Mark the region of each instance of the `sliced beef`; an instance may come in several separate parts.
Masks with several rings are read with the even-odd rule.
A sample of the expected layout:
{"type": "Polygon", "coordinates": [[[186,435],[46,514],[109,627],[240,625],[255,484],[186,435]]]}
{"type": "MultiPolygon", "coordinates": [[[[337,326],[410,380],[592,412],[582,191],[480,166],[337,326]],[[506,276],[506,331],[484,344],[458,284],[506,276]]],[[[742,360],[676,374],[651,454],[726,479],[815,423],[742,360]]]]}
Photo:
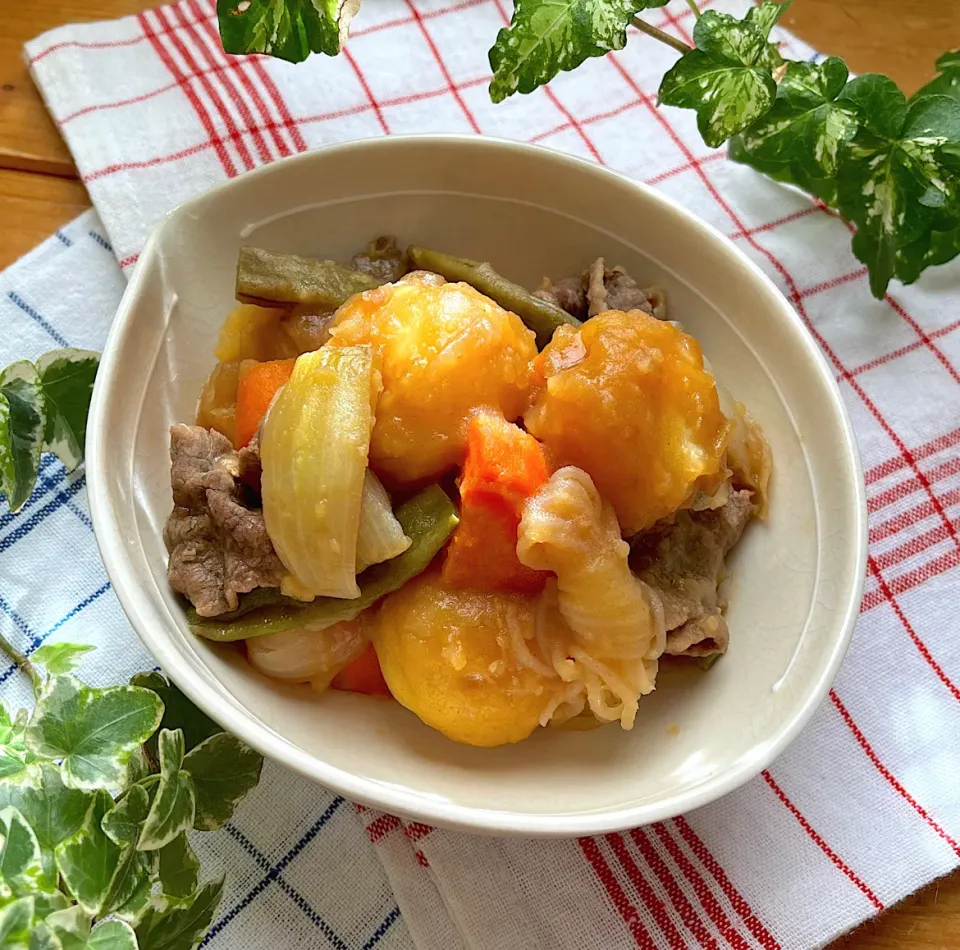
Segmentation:
{"type": "Polygon", "coordinates": [[[662,598],[667,636],[666,654],[704,656],[723,653],[728,648],[729,632],[721,611],[725,605],[718,590],[722,577],[725,556],[739,539],[746,525],[756,512],[750,491],[730,492],[726,504],[719,508],[678,512],[671,523],[662,523],[636,537],[632,544],[631,565],[638,576],[657,591],[662,598]]]}
{"type": "Polygon", "coordinates": [[[188,597],[201,616],[214,616],[236,608],[239,594],[261,587],[279,586],[283,569],[266,532],[262,511],[248,508],[241,503],[241,459],[228,440],[216,431],[194,426],[177,425],[171,428],[171,479],[175,506],[164,528],[164,540],[169,553],[168,580],[172,588],[188,597]]]}
{"type": "Polygon", "coordinates": [[[246,486],[259,495],[261,488],[261,478],[262,468],[260,454],[260,435],[259,430],[250,442],[238,451],[238,477],[246,486]]]}
{"type": "Polygon", "coordinates": [[[607,310],[640,310],[663,319],[665,312],[662,289],[644,291],[622,266],[607,269],[603,258],[598,258],[582,275],[564,278],[554,283],[546,278],[534,295],[558,306],[580,320],[585,320],[607,310]]]}
{"type": "Polygon", "coordinates": [[[607,269],[603,258],[598,258],[584,275],[588,305],[588,316],[591,317],[608,310],[628,311],[633,310],[640,310],[650,314],[655,313],[647,295],[630,275],[620,265],[611,270],[607,269]]]}
{"type": "Polygon", "coordinates": [[[204,506],[206,489],[230,490],[239,471],[236,453],[230,441],[218,431],[197,426],[175,425],[171,429],[171,481],[174,505],[179,507],[192,508],[204,506]]]}
{"type": "Polygon", "coordinates": [[[350,265],[356,270],[384,283],[393,282],[400,279],[407,272],[408,264],[406,252],[401,250],[393,236],[385,235],[376,238],[370,242],[366,250],[354,256],[350,265]]]}
{"type": "Polygon", "coordinates": [[[564,278],[553,284],[549,279],[545,279],[534,295],[554,304],[578,319],[583,320],[587,319],[587,303],[585,290],[580,276],[564,278]]]}

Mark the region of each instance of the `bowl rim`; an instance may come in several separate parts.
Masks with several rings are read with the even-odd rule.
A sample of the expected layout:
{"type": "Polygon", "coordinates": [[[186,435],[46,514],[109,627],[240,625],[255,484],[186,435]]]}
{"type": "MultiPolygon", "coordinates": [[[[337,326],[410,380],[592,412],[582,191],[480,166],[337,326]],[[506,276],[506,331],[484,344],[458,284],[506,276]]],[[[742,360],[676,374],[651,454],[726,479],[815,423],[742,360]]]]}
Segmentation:
{"type": "Polygon", "coordinates": [[[170,679],[205,713],[266,757],[357,803],[450,829],[474,833],[544,837],[568,837],[609,833],[656,822],[694,810],[730,793],[766,769],[795,739],[825,699],[844,659],[858,617],[867,563],[866,490],[856,437],[838,385],[823,354],[804,322],[773,282],[731,239],[672,199],[640,181],[596,163],[541,146],[494,137],[463,134],[407,134],[336,143],[272,162],[220,183],[171,209],[153,226],[120,303],[104,346],[90,408],[86,444],[88,495],[95,536],[110,581],[129,622],[170,679]],[[289,741],[277,746],[275,730],[238,704],[223,703],[183,659],[179,649],[141,613],[134,595],[138,578],[124,555],[125,544],[110,506],[105,446],[109,436],[106,419],[120,359],[117,341],[130,323],[149,271],[162,259],[161,241],[175,220],[198,213],[208,202],[255,179],[282,174],[296,163],[322,162],[327,155],[402,147],[413,141],[423,145],[470,147],[481,151],[509,149],[572,168],[577,173],[620,182],[700,234],[735,256],[744,273],[780,303],[778,317],[800,331],[812,372],[819,374],[826,406],[842,434],[844,454],[838,459],[855,480],[856,502],[853,548],[844,559],[855,559],[856,579],[840,600],[832,649],[801,705],[755,755],[742,756],[736,763],[688,790],[673,793],[655,801],[602,810],[536,815],[463,805],[366,778],[328,764],[289,741]]]}

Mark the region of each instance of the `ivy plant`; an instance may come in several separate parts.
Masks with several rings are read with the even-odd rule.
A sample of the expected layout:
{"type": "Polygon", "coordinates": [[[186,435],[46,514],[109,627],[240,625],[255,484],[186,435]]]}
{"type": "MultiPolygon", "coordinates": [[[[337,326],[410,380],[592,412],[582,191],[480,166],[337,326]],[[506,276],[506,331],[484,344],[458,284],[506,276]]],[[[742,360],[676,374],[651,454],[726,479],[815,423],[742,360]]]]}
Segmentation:
{"type": "MultiPolygon", "coordinates": [[[[489,93],[496,103],[515,93],[529,93],[589,58],[624,48],[630,26],[682,54],[661,80],[659,103],[695,111],[702,139],[713,148],[727,143],[731,159],[808,193],[834,210],[853,226],[853,254],[868,267],[872,294],[882,298],[891,280],[912,283],[930,266],[946,263],[960,254],[960,50],[946,53],[936,62],[937,77],[908,98],[889,77],[870,74],[851,79],[845,63],[834,56],[819,64],[785,61],[769,34],[789,5],[763,0],[740,18],[711,10],[701,12],[694,0],[686,0],[695,15],[691,46],[642,20],[637,14],[666,5],[669,0],[515,0],[510,24],[499,31],[488,54],[493,75],[489,93]]],[[[360,0],[218,0],[218,18],[225,51],[236,54],[265,53],[298,63],[314,52],[334,55],[342,49],[360,0]]]]}
{"type": "Polygon", "coordinates": [[[219,830],[231,817],[238,803],[259,781],[263,758],[217,726],[159,673],[139,674],[129,684],[93,689],[71,674],[90,646],[64,643],[40,647],[29,659],[0,636],[0,647],[32,681],[36,702],[32,712],[22,708],[15,716],[0,703],[0,946],[28,950],[190,950],[200,942],[212,923],[223,889],[223,879],[201,881],[201,865],[191,842],[194,832],[219,830]]]}
{"type": "Polygon", "coordinates": [[[37,479],[41,454],[47,452],[56,454],[70,472],[83,460],[87,416],[99,359],[97,353],[76,349],[60,349],[49,352],[34,363],[26,360],[15,362],[0,372],[0,494],[6,497],[11,510],[18,511],[31,495],[37,479]]]}

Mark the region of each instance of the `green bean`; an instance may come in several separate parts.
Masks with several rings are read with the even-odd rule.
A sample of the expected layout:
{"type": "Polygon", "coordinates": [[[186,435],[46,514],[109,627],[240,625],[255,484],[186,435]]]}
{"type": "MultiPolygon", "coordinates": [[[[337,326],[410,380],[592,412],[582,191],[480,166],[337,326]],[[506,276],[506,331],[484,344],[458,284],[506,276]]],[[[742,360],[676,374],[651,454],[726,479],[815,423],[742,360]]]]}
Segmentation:
{"type": "Polygon", "coordinates": [[[351,599],[320,597],[307,603],[282,596],[277,588],[259,589],[243,596],[237,610],[213,618],[200,617],[192,608],[187,611],[188,623],[196,635],[216,642],[229,642],[301,628],[318,632],[342,621],[352,620],[386,594],[397,590],[414,577],[423,572],[446,542],[458,521],[454,505],[439,485],[431,485],[399,506],[395,513],[405,533],[411,540],[410,547],[395,558],[370,567],[359,576],[360,597],[351,599]]]}
{"type": "Polygon", "coordinates": [[[502,306],[516,314],[536,334],[537,346],[542,349],[550,340],[555,330],[563,324],[579,327],[582,323],[562,309],[534,295],[521,286],[510,281],[498,274],[489,263],[454,257],[424,247],[412,246],[406,251],[414,268],[433,272],[453,281],[465,281],[502,306]]]}
{"type": "Polygon", "coordinates": [[[268,306],[308,305],[334,310],[355,294],[378,286],[381,282],[341,264],[331,261],[322,261],[289,254],[282,254],[251,247],[241,247],[238,262],[236,285],[236,297],[240,302],[268,306]]]}

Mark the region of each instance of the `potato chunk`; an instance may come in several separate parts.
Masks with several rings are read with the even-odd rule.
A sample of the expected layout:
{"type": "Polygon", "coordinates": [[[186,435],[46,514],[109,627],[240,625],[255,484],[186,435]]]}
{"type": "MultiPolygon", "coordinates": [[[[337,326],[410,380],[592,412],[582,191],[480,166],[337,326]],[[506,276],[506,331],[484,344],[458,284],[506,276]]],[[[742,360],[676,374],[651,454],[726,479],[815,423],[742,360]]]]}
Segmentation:
{"type": "Polygon", "coordinates": [[[504,594],[447,589],[436,570],[427,572],[388,597],[370,627],[383,675],[394,697],[429,725],[457,742],[488,747],[524,740],[536,727],[542,715],[564,686],[559,677],[535,657],[536,644],[527,642],[535,633],[535,599],[504,594]]]}
{"type": "Polygon", "coordinates": [[[515,316],[465,283],[445,283],[434,275],[416,272],[397,282],[355,296],[338,311],[332,328],[330,346],[372,344],[378,358],[384,386],[377,409],[370,456],[372,468],[393,485],[409,484],[438,476],[464,459],[468,418],[479,407],[498,409],[509,422],[518,418],[527,404],[536,352],[533,333],[515,316]]]}
{"type": "Polygon", "coordinates": [[[714,378],[704,368],[698,341],[671,325],[639,311],[607,311],[586,322],[580,329],[561,327],[534,364],[541,389],[524,419],[528,430],[548,448],[557,464],[578,466],[590,475],[603,497],[612,503],[624,534],[634,534],[680,508],[697,489],[709,488],[712,477],[722,478],[725,449],[731,426],[721,411],[714,378]]]}

